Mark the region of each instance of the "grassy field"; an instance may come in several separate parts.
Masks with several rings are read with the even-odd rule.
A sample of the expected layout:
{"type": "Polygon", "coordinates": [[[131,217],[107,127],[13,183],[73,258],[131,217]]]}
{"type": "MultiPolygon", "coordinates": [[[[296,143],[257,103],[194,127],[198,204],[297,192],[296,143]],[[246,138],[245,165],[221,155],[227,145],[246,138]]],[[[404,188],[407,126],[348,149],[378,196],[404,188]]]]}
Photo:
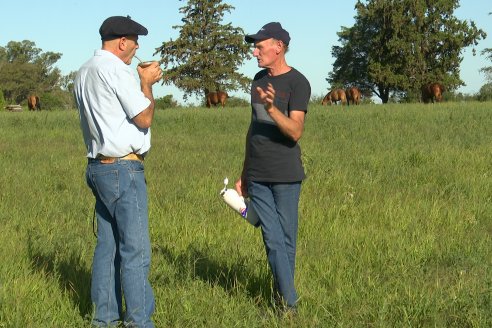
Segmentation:
{"type": "MultiPolygon", "coordinates": [[[[153,255],[151,269],[151,280],[156,298],[155,327],[492,327],[492,103],[446,103],[437,105],[369,105],[349,108],[313,106],[310,110],[301,144],[307,175],[301,194],[299,235],[296,280],[300,301],[299,315],[293,319],[277,317],[270,307],[271,279],[259,231],[243,221],[220,201],[218,193],[226,176],[233,182],[241,171],[245,136],[250,114],[247,108],[165,110],[157,113],[152,130],[153,146],[146,161],[153,255]]],[[[94,200],[84,180],[86,162],[77,113],[73,111],[0,113],[0,258],[0,327],[89,327],[92,313],[90,298],[90,277],[92,255],[95,244],[92,221],[94,200]]]]}

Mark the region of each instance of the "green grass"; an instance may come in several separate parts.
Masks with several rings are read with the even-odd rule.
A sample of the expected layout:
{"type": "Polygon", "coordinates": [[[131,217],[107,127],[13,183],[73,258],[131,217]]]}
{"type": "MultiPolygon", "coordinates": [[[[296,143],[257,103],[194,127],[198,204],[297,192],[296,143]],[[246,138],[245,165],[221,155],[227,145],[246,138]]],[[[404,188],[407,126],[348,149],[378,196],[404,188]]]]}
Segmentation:
{"type": "MultiPolygon", "coordinates": [[[[226,176],[233,182],[239,175],[244,151],[244,141],[250,114],[247,108],[169,110],[157,112],[152,131],[152,148],[145,164],[148,184],[153,255],[150,276],[156,298],[156,311],[153,318],[158,327],[492,327],[492,109],[490,103],[445,103],[436,105],[369,105],[349,108],[313,106],[310,110],[301,144],[307,175],[301,194],[296,282],[300,300],[299,316],[292,320],[277,317],[270,307],[271,279],[259,231],[241,220],[220,200],[218,193],[226,176]]],[[[96,241],[92,231],[93,197],[85,183],[84,149],[76,111],[0,113],[0,258],[0,327],[89,327],[92,314],[90,299],[90,274],[93,249],[96,241]]]]}

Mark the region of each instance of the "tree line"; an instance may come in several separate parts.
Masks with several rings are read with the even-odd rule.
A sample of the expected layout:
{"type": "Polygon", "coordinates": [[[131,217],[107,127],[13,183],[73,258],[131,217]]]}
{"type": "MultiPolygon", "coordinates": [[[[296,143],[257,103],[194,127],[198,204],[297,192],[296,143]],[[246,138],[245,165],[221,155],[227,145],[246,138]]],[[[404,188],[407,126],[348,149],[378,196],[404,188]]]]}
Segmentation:
{"type": "MultiPolygon", "coordinates": [[[[356,13],[354,26],[344,27],[337,33],[339,44],[333,45],[331,53],[335,60],[326,80],[332,88],[356,86],[367,96],[377,95],[383,103],[390,101],[418,101],[421,86],[429,82],[443,83],[448,93],[465,84],[460,78],[460,66],[464,49],[486,38],[486,33],[472,21],[459,20],[453,13],[459,6],[459,0],[358,0],[355,4],[356,13]]],[[[179,10],[183,16],[181,25],[172,26],[180,32],[176,39],[162,42],[154,54],[159,54],[165,72],[162,85],[173,85],[184,92],[184,100],[191,96],[205,97],[205,90],[228,91],[243,90],[247,92],[251,79],[237,72],[244,61],[251,58],[249,45],[244,42],[244,30],[229,23],[223,23],[224,15],[233,11],[234,7],[220,0],[189,0],[179,10]]],[[[61,57],[60,53],[44,52],[35,46],[34,42],[25,40],[21,42],[10,41],[5,47],[0,47],[0,93],[8,103],[19,103],[33,91],[63,102],[70,102],[75,71],[64,77],[54,65],[61,57]]],[[[482,100],[487,100],[492,93],[492,66],[481,69],[489,82],[479,91],[485,95],[482,100]]],[[[177,106],[176,101],[167,96],[160,100],[163,106],[177,106]]],[[[480,53],[492,61],[492,49],[488,48],[480,53]]]]}
{"type": "Polygon", "coordinates": [[[11,41],[4,47],[0,47],[0,100],[3,100],[7,104],[19,104],[25,102],[28,96],[32,94],[41,95],[43,99],[48,106],[62,107],[73,107],[73,102],[69,88],[73,80],[74,75],[63,76],[60,71],[55,65],[57,61],[61,58],[62,54],[49,51],[44,53],[39,47],[38,49],[33,41],[26,40],[19,42],[15,41],[11,41]]]}
{"type": "Polygon", "coordinates": [[[459,6],[459,0],[374,0],[370,1],[357,1],[355,5],[356,12],[355,23],[352,27],[343,27],[338,34],[340,45],[332,46],[332,54],[335,59],[333,69],[326,80],[333,85],[354,84],[366,93],[373,94],[380,98],[383,103],[389,102],[391,96],[403,101],[415,101],[420,93],[420,88],[427,83],[438,82],[444,85],[447,90],[454,90],[465,84],[460,78],[460,64],[463,58],[462,51],[469,46],[476,46],[479,40],[486,38],[486,33],[477,27],[473,21],[464,21],[456,18],[453,13],[459,6]]]}

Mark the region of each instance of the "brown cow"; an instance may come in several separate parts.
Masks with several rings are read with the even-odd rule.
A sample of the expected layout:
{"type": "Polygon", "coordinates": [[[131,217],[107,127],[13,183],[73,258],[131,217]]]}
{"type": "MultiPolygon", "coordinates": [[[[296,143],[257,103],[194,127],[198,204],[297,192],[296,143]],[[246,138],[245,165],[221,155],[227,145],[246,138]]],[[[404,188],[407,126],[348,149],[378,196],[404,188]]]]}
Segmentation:
{"type": "Polygon", "coordinates": [[[422,100],[424,103],[435,102],[441,102],[442,100],[442,95],[445,90],[443,85],[439,83],[429,83],[424,85],[423,85],[421,89],[422,95],[422,100]]]}
{"type": "Polygon", "coordinates": [[[40,102],[39,97],[35,95],[32,95],[28,97],[28,107],[30,111],[41,110],[41,106],[40,102]]]}
{"type": "Polygon", "coordinates": [[[342,101],[341,102],[342,105],[346,103],[347,100],[345,92],[343,89],[335,89],[329,92],[328,92],[326,96],[324,97],[322,101],[322,105],[328,104],[331,105],[333,101],[336,105],[338,101],[342,101]]]}
{"type": "Polygon", "coordinates": [[[223,108],[225,106],[228,95],[226,92],[218,91],[216,92],[208,92],[206,95],[206,105],[209,109],[212,105],[216,106],[220,103],[223,108]]]}
{"type": "Polygon", "coordinates": [[[359,105],[360,103],[361,98],[361,94],[360,90],[356,87],[350,87],[346,89],[347,105],[351,105],[350,104],[351,101],[353,105],[359,105]]]}

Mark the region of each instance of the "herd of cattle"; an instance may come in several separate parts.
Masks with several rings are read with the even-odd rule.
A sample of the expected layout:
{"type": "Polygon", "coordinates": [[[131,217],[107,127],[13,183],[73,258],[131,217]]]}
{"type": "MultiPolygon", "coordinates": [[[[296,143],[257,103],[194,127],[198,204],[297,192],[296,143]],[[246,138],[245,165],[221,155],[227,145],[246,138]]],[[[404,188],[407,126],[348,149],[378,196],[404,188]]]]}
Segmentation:
{"type": "MultiPolygon", "coordinates": [[[[338,88],[329,91],[322,100],[322,105],[329,105],[341,103],[343,105],[358,105],[361,103],[362,93],[357,87],[352,86],[345,90],[338,88]]],[[[442,95],[444,91],[444,86],[439,83],[429,83],[422,86],[421,91],[422,100],[424,103],[435,102],[442,102],[442,95]]],[[[228,93],[221,91],[213,92],[209,92],[206,89],[206,105],[209,109],[212,105],[216,107],[219,103],[224,108],[228,97],[228,93]]]]}
{"type": "MultiPolygon", "coordinates": [[[[329,105],[341,103],[343,105],[359,105],[362,97],[361,91],[356,87],[350,87],[345,90],[338,88],[329,91],[322,100],[322,105],[329,105]]],[[[442,102],[442,95],[445,90],[443,85],[439,83],[429,83],[421,87],[422,102],[427,103],[442,102]]],[[[208,92],[208,89],[206,92],[206,105],[209,109],[212,106],[222,105],[220,106],[224,108],[228,97],[227,92],[220,91],[214,92],[208,92]]],[[[41,110],[41,105],[39,96],[35,95],[30,95],[27,100],[29,111],[41,110]]]]}
{"type": "Polygon", "coordinates": [[[355,105],[359,105],[361,100],[361,91],[356,87],[351,87],[344,90],[339,88],[332,90],[324,97],[322,101],[322,105],[330,104],[334,103],[336,104],[340,101],[343,106],[344,104],[351,105],[349,104],[355,105]]]}
{"type": "MultiPolygon", "coordinates": [[[[328,105],[340,103],[343,105],[347,104],[348,105],[359,105],[361,100],[362,95],[360,90],[356,87],[350,87],[345,90],[338,88],[329,91],[323,99],[321,104],[323,105],[330,104],[328,105]]],[[[435,102],[442,102],[442,95],[444,91],[444,86],[439,83],[429,83],[422,86],[421,91],[422,100],[424,103],[435,102]]]]}

